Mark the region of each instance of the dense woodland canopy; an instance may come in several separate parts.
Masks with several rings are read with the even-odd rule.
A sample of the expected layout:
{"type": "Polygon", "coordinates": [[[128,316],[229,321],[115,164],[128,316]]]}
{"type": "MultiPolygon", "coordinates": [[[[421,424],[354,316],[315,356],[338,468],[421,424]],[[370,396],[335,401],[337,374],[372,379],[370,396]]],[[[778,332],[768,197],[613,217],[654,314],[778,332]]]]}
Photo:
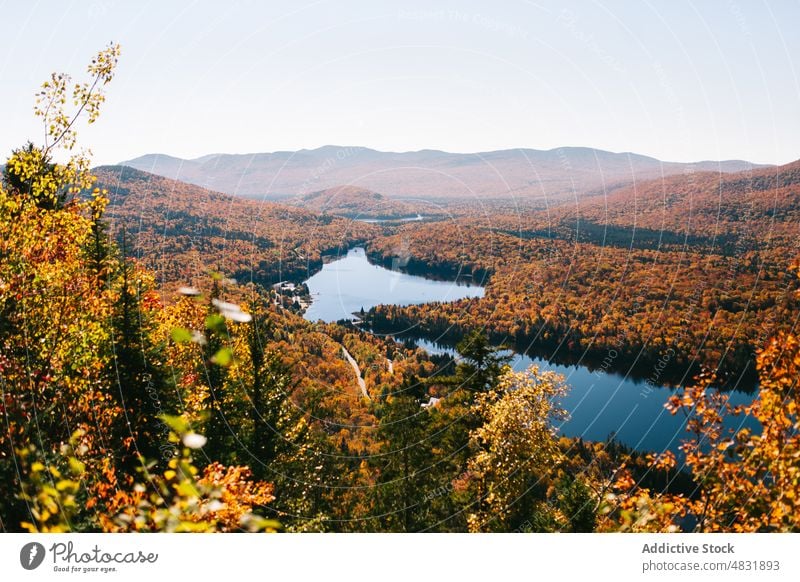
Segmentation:
{"type": "Polygon", "coordinates": [[[403,199],[390,198],[379,193],[367,189],[351,186],[340,186],[289,198],[286,203],[304,208],[322,214],[327,214],[351,218],[363,221],[368,220],[388,221],[413,217],[421,213],[428,215],[443,215],[442,209],[415,199],[403,199]]]}
{"type": "Polygon", "coordinates": [[[368,252],[375,260],[390,264],[400,248],[410,256],[408,271],[468,276],[488,281],[486,297],[450,303],[407,307],[381,306],[372,315],[373,325],[383,330],[407,328],[410,322],[421,322],[417,328],[448,340],[468,329],[484,326],[491,335],[524,349],[570,361],[581,358],[590,365],[613,350],[624,354],[616,362],[620,369],[644,373],[667,355],[667,379],[677,382],[702,367],[714,370],[727,382],[753,384],[756,352],[772,334],[793,329],[798,314],[797,281],[789,269],[798,252],[798,213],[800,209],[800,162],[785,166],[733,174],[682,175],[615,190],[606,197],[588,197],[579,204],[514,215],[499,213],[486,217],[462,216],[446,223],[408,225],[369,241],[368,252]]]}
{"type": "Polygon", "coordinates": [[[360,241],[371,234],[373,227],[332,216],[325,216],[289,206],[232,197],[122,166],[97,168],[93,173],[97,178],[96,187],[107,190],[109,202],[105,215],[117,238],[127,238],[131,247],[127,252],[159,274],[163,282],[202,283],[210,268],[265,286],[285,280],[301,280],[321,267],[323,254],[334,254],[360,241]]]}
{"type": "MultiPolygon", "coordinates": [[[[0,189],[0,407],[5,428],[0,433],[0,528],[4,531],[681,531],[796,531],[800,526],[799,345],[795,335],[797,285],[791,262],[792,203],[762,217],[778,224],[775,244],[750,244],[741,252],[675,243],[660,247],[599,243],[553,229],[545,237],[548,215],[524,215],[525,230],[500,213],[489,222],[465,209],[446,222],[375,226],[294,208],[237,199],[118,166],[90,172],[87,158],[74,152],[79,122],[96,120],[120,52],[114,44],[93,59],[85,84],[55,74],[43,87],[35,111],[43,120],[48,140],[11,152],[0,189]],[[579,354],[614,347],[628,357],[658,358],[671,349],[677,367],[695,358],[706,371],[664,405],[689,419],[682,467],[671,453],[639,454],[614,443],[560,437],[553,424],[564,416],[556,397],[571,389],[559,375],[534,369],[513,373],[490,340],[506,338],[579,354]],[[486,298],[443,305],[376,309],[373,324],[389,326],[406,317],[457,341],[460,358],[437,357],[346,324],[309,323],[269,287],[284,278],[298,282],[320,268],[324,255],[366,241],[372,256],[389,260],[402,250],[407,268],[448,276],[461,272],[488,282],[486,298]],[[759,394],[747,409],[734,409],[714,386],[745,371],[750,361],[758,368],[759,394]],[[761,430],[730,433],[720,425],[725,414],[751,414],[761,430]],[[347,354],[357,363],[363,392],[347,354]]],[[[758,178],[740,187],[743,196],[761,199],[748,184],[784,201],[798,192],[794,180],[758,178]]],[[[692,235],[714,240],[717,222],[708,217],[692,235]]],[[[622,210],[608,223],[631,229],[631,217],[622,210]]],[[[574,209],[565,209],[561,227],[574,217],[574,209]]],[[[596,207],[595,223],[607,220],[596,207]]]]}

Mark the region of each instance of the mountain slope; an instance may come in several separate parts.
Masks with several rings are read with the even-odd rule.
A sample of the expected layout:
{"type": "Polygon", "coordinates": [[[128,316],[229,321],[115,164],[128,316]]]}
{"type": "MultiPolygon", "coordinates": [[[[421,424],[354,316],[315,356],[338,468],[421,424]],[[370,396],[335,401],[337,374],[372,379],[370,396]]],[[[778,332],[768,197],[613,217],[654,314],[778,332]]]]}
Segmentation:
{"type": "Polygon", "coordinates": [[[630,248],[652,249],[669,247],[698,246],[715,253],[741,254],[744,250],[793,248],[796,243],[800,222],[800,160],[790,164],[727,174],[700,172],[675,175],[611,189],[606,196],[587,197],[578,201],[527,214],[500,212],[494,214],[489,222],[473,219],[468,223],[477,228],[484,228],[524,238],[551,238],[630,248]]]}
{"type": "Polygon", "coordinates": [[[696,174],[670,176],[662,180],[653,180],[613,190],[604,200],[586,200],[578,209],[583,221],[622,227],[718,239],[722,241],[738,239],[740,248],[748,240],[747,247],[761,246],[768,241],[772,244],[791,244],[797,235],[800,222],[800,160],[786,165],[728,174],[704,172],[696,174]]]}
{"type": "Polygon", "coordinates": [[[117,237],[124,230],[134,246],[127,252],[140,258],[157,272],[162,283],[202,284],[212,269],[236,278],[268,284],[283,280],[300,280],[321,266],[323,254],[347,248],[359,240],[357,236],[366,236],[374,226],[360,223],[354,229],[352,221],[330,216],[321,216],[305,210],[274,203],[242,199],[122,166],[105,166],[94,169],[100,187],[108,189],[110,201],[106,214],[117,237]]]}
{"type": "Polygon", "coordinates": [[[656,178],[689,170],[723,172],[737,171],[756,167],[744,161],[703,162],[688,164],[666,162],[633,153],[615,153],[589,148],[564,147],[550,150],[516,149],[464,154],[429,150],[399,153],[378,151],[363,147],[325,146],[317,149],[248,154],[214,154],[191,160],[183,160],[159,154],[152,154],[121,163],[127,166],[239,196],[277,198],[303,195],[341,185],[351,185],[377,191],[389,196],[466,200],[490,198],[566,199],[643,179],[656,178]]]}

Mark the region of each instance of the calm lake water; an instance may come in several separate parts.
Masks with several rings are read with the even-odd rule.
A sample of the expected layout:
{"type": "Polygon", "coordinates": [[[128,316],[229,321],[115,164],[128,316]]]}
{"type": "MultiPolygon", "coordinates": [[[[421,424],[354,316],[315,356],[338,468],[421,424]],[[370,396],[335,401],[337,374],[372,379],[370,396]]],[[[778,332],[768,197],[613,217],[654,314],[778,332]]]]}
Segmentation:
{"type": "MultiPolygon", "coordinates": [[[[592,371],[583,366],[553,364],[542,358],[532,358],[526,355],[514,354],[510,364],[515,371],[522,371],[536,364],[540,370],[550,370],[562,375],[570,388],[560,405],[570,413],[569,419],[560,424],[559,429],[566,436],[583,438],[587,440],[603,441],[613,434],[617,440],[638,450],[653,451],[671,450],[676,453],[681,442],[690,436],[685,430],[685,422],[682,415],[672,416],[663,405],[675,390],[669,387],[652,385],[643,380],[634,380],[614,372],[592,371]]],[[[430,353],[456,355],[455,349],[420,338],[414,338],[415,343],[430,353]]],[[[752,418],[739,416],[726,418],[725,427],[736,429],[746,427],[754,430],[757,424],[752,418]]],[[[732,390],[728,394],[733,405],[748,404],[755,395],[732,390]]]]}
{"type": "Polygon", "coordinates": [[[346,256],[324,265],[321,271],[306,280],[313,302],[304,315],[307,320],[332,322],[342,319],[353,319],[353,312],[359,312],[362,308],[366,311],[379,304],[411,305],[435,301],[451,301],[468,297],[483,297],[484,287],[453,282],[428,280],[424,278],[386,269],[369,262],[363,248],[350,249],[346,256]]]}
{"type": "MultiPolygon", "coordinates": [[[[682,415],[672,416],[663,406],[674,390],[663,386],[655,386],[614,373],[594,372],[583,366],[553,364],[544,359],[515,354],[511,364],[516,371],[523,370],[534,364],[543,370],[551,370],[563,375],[571,389],[560,403],[571,415],[560,427],[562,434],[601,442],[613,434],[618,441],[639,450],[656,451],[671,450],[676,452],[681,440],[687,438],[682,415]]],[[[389,270],[369,263],[363,248],[355,248],[342,258],[324,265],[322,271],[307,280],[313,302],[304,316],[309,321],[323,320],[328,322],[352,318],[354,312],[381,304],[409,305],[435,301],[451,301],[466,297],[482,297],[485,290],[479,286],[430,280],[389,270]]],[[[415,337],[415,343],[433,354],[455,354],[453,348],[415,337]]],[[[725,423],[730,428],[748,427],[754,429],[756,424],[751,418],[731,417],[725,423]]],[[[746,404],[752,400],[753,394],[734,391],[729,393],[732,404],[746,404]]]]}

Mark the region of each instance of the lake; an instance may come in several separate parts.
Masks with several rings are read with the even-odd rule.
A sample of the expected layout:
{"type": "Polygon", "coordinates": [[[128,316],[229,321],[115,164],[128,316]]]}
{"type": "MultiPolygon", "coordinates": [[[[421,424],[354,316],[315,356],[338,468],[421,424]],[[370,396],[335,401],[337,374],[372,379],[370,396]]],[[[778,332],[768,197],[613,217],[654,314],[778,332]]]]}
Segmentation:
{"type": "MultiPolygon", "coordinates": [[[[562,375],[570,389],[560,403],[569,413],[569,418],[557,426],[563,435],[595,441],[603,441],[613,434],[618,441],[637,450],[648,451],[659,451],[670,450],[678,454],[678,447],[688,436],[682,415],[673,416],[664,408],[664,404],[675,389],[664,386],[652,385],[643,380],[633,379],[618,373],[599,370],[591,371],[586,366],[574,365],[559,365],[542,358],[533,358],[526,355],[514,354],[510,364],[515,371],[522,371],[535,364],[542,370],[550,370],[562,375]]],[[[433,354],[456,355],[455,349],[419,337],[411,339],[420,347],[433,354]]],[[[727,417],[725,427],[737,429],[745,427],[755,430],[758,424],[751,417],[727,417]]],[[[749,404],[755,395],[738,391],[727,392],[733,405],[749,404]]]]}
{"type": "Polygon", "coordinates": [[[350,249],[346,256],[325,264],[320,272],[305,280],[313,302],[303,315],[307,320],[332,322],[342,319],[352,319],[355,312],[359,312],[362,308],[366,311],[379,304],[411,305],[437,301],[451,301],[468,297],[481,297],[485,294],[482,286],[443,281],[436,281],[387,269],[369,262],[362,247],[350,249]]]}
{"type": "MultiPolygon", "coordinates": [[[[558,427],[563,435],[601,442],[613,434],[618,441],[638,450],[656,451],[671,450],[676,453],[681,441],[689,435],[684,431],[685,422],[681,415],[672,416],[663,406],[674,390],[664,386],[657,386],[616,373],[589,370],[586,366],[553,364],[544,359],[515,354],[510,365],[518,371],[535,364],[542,370],[551,370],[563,375],[571,389],[560,403],[570,414],[570,418],[558,427]]],[[[451,301],[466,297],[482,297],[485,291],[481,286],[431,280],[386,269],[369,262],[363,248],[353,248],[343,257],[324,265],[321,271],[306,281],[313,300],[305,315],[306,320],[331,322],[343,319],[353,319],[353,313],[381,304],[409,305],[435,301],[451,301]]],[[[410,337],[417,345],[434,354],[455,354],[453,348],[418,337],[410,337]]],[[[749,427],[754,430],[756,424],[751,418],[731,417],[726,420],[726,426],[733,428],[749,427]]],[[[729,393],[732,404],[746,404],[752,400],[753,394],[733,391],[729,393]]]]}

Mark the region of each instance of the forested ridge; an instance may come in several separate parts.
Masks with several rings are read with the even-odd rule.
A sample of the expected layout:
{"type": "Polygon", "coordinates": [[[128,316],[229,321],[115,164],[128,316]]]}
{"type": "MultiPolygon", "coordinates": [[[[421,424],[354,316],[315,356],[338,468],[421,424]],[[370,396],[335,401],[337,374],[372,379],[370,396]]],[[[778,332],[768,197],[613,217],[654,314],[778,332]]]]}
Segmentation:
{"type": "Polygon", "coordinates": [[[422,203],[418,200],[400,200],[387,197],[382,194],[363,188],[344,185],[293,197],[287,200],[288,204],[323,214],[328,214],[360,220],[389,220],[413,217],[420,213],[433,214],[440,214],[441,210],[422,203]]]}
{"type": "Polygon", "coordinates": [[[238,198],[122,166],[94,168],[98,187],[108,191],[109,204],[105,214],[116,238],[129,237],[131,248],[127,251],[158,273],[163,283],[200,282],[211,268],[223,271],[229,276],[266,285],[286,280],[300,281],[321,267],[323,254],[336,254],[369,236],[374,227],[329,215],[325,216],[285,205],[238,198]]]}
{"type": "Polygon", "coordinates": [[[771,334],[793,329],[798,313],[796,278],[790,272],[797,248],[800,177],[797,164],[733,174],[678,175],[612,191],[607,197],[589,197],[576,204],[512,215],[500,213],[486,217],[460,216],[446,223],[405,226],[368,242],[368,252],[373,259],[390,265],[402,248],[410,271],[472,276],[488,282],[486,297],[444,304],[406,307],[380,306],[369,315],[371,323],[384,331],[419,322],[417,329],[449,340],[468,329],[483,326],[499,340],[504,339],[522,349],[568,361],[584,358],[589,364],[613,350],[624,355],[615,362],[623,371],[635,367],[644,373],[668,353],[667,375],[671,381],[686,380],[687,364],[716,371],[726,381],[735,383],[744,375],[747,384],[754,381],[755,352],[771,334]]]}
{"type": "Polygon", "coordinates": [[[0,406],[4,427],[0,434],[0,525],[3,531],[59,532],[66,531],[473,531],[796,531],[800,525],[800,484],[797,377],[800,372],[800,347],[794,333],[796,282],[788,256],[731,264],[732,257],[691,251],[628,251],[567,240],[519,237],[471,224],[474,215],[428,224],[376,227],[297,209],[240,200],[124,168],[90,169],[89,159],[76,151],[78,126],[97,119],[121,50],[112,44],[93,59],[83,83],[55,73],[43,86],[33,111],[44,123],[46,143],[22,145],[7,159],[0,192],[0,406]],[[570,388],[561,376],[535,368],[514,373],[485,331],[528,335],[540,327],[551,334],[546,340],[581,344],[589,336],[604,344],[675,346],[675,354],[701,348],[711,361],[728,359],[725,333],[755,355],[761,389],[747,409],[729,406],[711,366],[664,405],[688,419],[683,466],[671,452],[637,453],[611,442],[591,442],[559,436],[554,424],[566,416],[557,399],[570,388]],[[414,256],[419,264],[488,278],[487,297],[478,301],[400,309],[380,308],[376,313],[459,327],[458,359],[436,356],[345,324],[310,323],[279,299],[269,283],[319,269],[324,254],[365,240],[375,257],[414,256]],[[727,414],[751,414],[760,430],[730,432],[720,424],[727,414]],[[692,343],[709,323],[728,327],[699,348],[692,343]],[[735,284],[716,295],[707,287],[721,278],[735,284]],[[673,315],[699,298],[701,309],[673,315]],[[756,303],[745,293],[764,284],[756,303]],[[346,354],[356,361],[366,395],[346,354]],[[680,269],[672,283],[666,266],[680,269]]]}

